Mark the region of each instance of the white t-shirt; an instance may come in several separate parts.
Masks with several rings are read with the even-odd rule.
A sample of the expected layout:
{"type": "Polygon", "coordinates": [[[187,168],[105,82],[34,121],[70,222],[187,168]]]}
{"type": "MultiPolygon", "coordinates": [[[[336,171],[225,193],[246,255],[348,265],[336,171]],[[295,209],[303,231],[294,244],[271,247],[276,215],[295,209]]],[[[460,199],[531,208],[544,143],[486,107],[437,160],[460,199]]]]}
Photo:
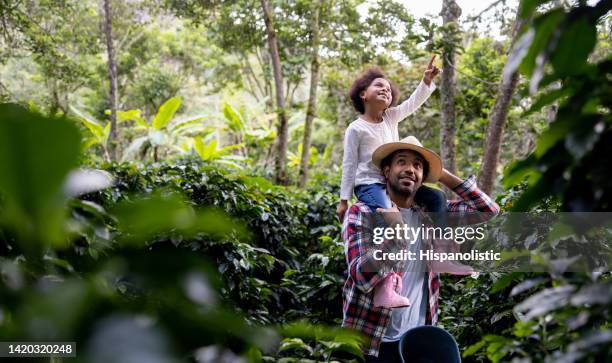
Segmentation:
{"type": "Polygon", "coordinates": [[[345,132],[344,145],[344,153],[342,165],[342,175],[340,196],[342,200],[350,200],[353,194],[353,188],[358,185],[364,185],[376,183],[384,183],[384,179],[377,167],[372,164],[372,153],[382,144],[399,141],[398,123],[417,110],[429,97],[436,87],[433,81],[428,87],[422,80],[416,89],[409,98],[397,106],[384,110],[382,123],[372,123],[359,118],[351,123],[345,132]]]}

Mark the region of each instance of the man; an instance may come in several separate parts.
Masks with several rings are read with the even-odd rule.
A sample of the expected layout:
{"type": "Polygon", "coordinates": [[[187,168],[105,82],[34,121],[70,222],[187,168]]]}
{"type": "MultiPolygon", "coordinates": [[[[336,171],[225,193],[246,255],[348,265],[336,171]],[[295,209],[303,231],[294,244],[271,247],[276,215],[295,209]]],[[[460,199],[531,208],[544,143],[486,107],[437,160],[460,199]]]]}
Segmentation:
{"type": "MultiPolygon", "coordinates": [[[[406,246],[404,241],[393,241],[380,245],[373,243],[373,229],[376,225],[389,224],[389,219],[374,218],[369,208],[360,201],[350,207],[344,221],[342,231],[349,273],[343,289],[343,326],[361,331],[367,339],[364,348],[367,362],[401,362],[399,350],[399,339],[409,329],[424,325],[436,325],[437,319],[439,277],[428,265],[412,266],[401,275],[402,286],[400,294],[407,297],[411,303],[410,307],[391,309],[374,307],[373,292],[375,286],[384,279],[387,272],[376,268],[382,266],[374,257],[373,250],[385,248],[392,250],[398,246],[406,246]]],[[[386,180],[387,193],[394,205],[393,211],[402,213],[402,219],[407,225],[418,226],[421,222],[414,200],[415,195],[424,180],[437,181],[455,192],[462,199],[447,202],[449,212],[487,212],[493,214],[498,213],[499,207],[476,186],[474,175],[463,181],[443,168],[440,158],[432,151],[423,147],[413,135],[400,141],[382,145],[373,153],[372,162],[380,169],[386,180]]],[[[421,240],[417,242],[407,248],[419,248],[421,240]]]]}

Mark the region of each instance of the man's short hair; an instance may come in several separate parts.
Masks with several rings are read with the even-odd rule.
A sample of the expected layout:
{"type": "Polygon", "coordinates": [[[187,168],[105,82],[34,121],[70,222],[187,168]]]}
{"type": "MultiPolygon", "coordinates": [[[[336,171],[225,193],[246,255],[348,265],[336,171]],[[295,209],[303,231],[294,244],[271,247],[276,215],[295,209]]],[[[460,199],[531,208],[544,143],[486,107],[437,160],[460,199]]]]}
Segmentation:
{"type": "Polygon", "coordinates": [[[429,172],[429,164],[425,158],[419,153],[413,150],[403,149],[398,149],[400,150],[396,150],[384,158],[381,162],[381,167],[380,165],[381,172],[383,171],[386,166],[390,166],[394,156],[399,152],[404,151],[410,151],[420,155],[423,161],[423,178],[421,179],[425,180],[429,172]]]}
{"type": "Polygon", "coordinates": [[[384,78],[389,82],[391,89],[392,99],[390,107],[395,105],[399,98],[399,90],[396,84],[389,79],[378,67],[370,67],[354,81],[349,91],[349,96],[356,111],[362,114],[365,112],[365,106],[363,101],[360,96],[361,92],[367,89],[376,78],[384,78]]]}

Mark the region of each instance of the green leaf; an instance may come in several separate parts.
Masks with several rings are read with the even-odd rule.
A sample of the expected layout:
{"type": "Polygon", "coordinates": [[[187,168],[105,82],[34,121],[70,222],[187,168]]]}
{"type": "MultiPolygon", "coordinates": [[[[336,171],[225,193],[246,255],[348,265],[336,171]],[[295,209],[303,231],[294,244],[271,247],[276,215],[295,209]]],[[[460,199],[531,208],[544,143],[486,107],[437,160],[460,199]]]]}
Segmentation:
{"type": "Polygon", "coordinates": [[[597,30],[595,24],[588,21],[585,17],[581,17],[563,29],[557,45],[550,58],[552,64],[556,72],[560,76],[579,74],[583,70],[587,63],[587,58],[593,49],[597,39],[597,30]]]}
{"type": "Polygon", "coordinates": [[[99,144],[98,139],[94,137],[90,137],[83,142],[83,146],[82,147],[84,152],[95,145],[99,144]]]}
{"type": "Polygon", "coordinates": [[[217,140],[215,139],[211,140],[208,144],[204,144],[202,138],[193,138],[194,142],[194,148],[196,152],[202,159],[208,161],[214,158],[214,153],[216,150],[217,140]]]}
{"type": "Polygon", "coordinates": [[[73,266],[67,261],[66,260],[55,257],[50,256],[45,254],[44,259],[45,261],[49,261],[50,262],[54,265],[62,268],[69,272],[73,272],[75,271],[73,266]]]}
{"type": "Polygon", "coordinates": [[[537,323],[533,321],[517,321],[514,325],[513,329],[513,333],[516,337],[523,338],[528,336],[536,332],[537,328],[537,323]]]}
{"type": "Polygon", "coordinates": [[[483,348],[486,343],[486,339],[481,339],[481,340],[467,348],[462,355],[463,358],[470,356],[474,354],[483,348]]]}
{"type": "Polygon", "coordinates": [[[512,310],[509,309],[507,310],[496,313],[492,316],[490,320],[490,324],[494,324],[499,321],[505,317],[513,315],[512,314],[512,310]]]}
{"type": "Polygon", "coordinates": [[[238,143],[240,144],[235,144],[226,146],[219,149],[219,153],[222,154],[228,154],[230,151],[239,149],[245,146],[244,145],[243,143],[238,143]]]}
{"type": "Polygon", "coordinates": [[[223,111],[226,121],[227,120],[229,129],[234,132],[245,132],[245,123],[241,114],[237,111],[230,105],[226,102],[224,102],[224,106],[223,111]]]}
{"type": "Polygon", "coordinates": [[[132,120],[136,122],[139,125],[145,127],[143,128],[148,128],[150,127],[148,123],[141,117],[141,110],[135,109],[131,110],[125,111],[118,111],[117,114],[117,121],[120,122],[124,122],[132,120]]]}
{"type": "Polygon", "coordinates": [[[70,106],[70,109],[78,116],[78,120],[85,126],[90,130],[90,131],[96,138],[101,139],[104,135],[103,126],[96,121],[88,117],[73,106],[70,106]]]}
{"type": "Polygon", "coordinates": [[[311,347],[304,343],[302,339],[298,338],[287,338],[282,341],[280,346],[278,350],[278,352],[282,352],[288,350],[300,349],[305,350],[310,354],[314,353],[311,347]]]}
{"type": "Polygon", "coordinates": [[[74,123],[63,117],[57,118],[46,117],[13,104],[0,104],[0,190],[5,198],[0,216],[0,223],[7,225],[18,234],[22,246],[32,252],[40,252],[40,242],[57,245],[65,244],[64,233],[65,201],[62,194],[62,187],[70,170],[76,167],[81,146],[79,132],[74,123]]]}
{"type": "Polygon", "coordinates": [[[245,356],[249,363],[257,363],[262,362],[262,354],[261,350],[255,347],[250,347],[246,353],[245,352],[245,356]]]}
{"type": "Polygon", "coordinates": [[[530,154],[526,159],[514,161],[505,168],[504,172],[503,185],[507,189],[519,184],[525,180],[525,178],[537,173],[534,167],[536,160],[534,154],[530,154]]]}
{"type": "Polygon", "coordinates": [[[165,193],[161,191],[151,196],[139,198],[132,202],[126,201],[120,203],[111,211],[118,219],[118,229],[123,232],[122,238],[124,242],[139,244],[158,234],[165,234],[173,232],[180,233],[184,236],[190,236],[196,233],[205,233],[220,238],[232,233],[241,236],[249,236],[243,225],[234,221],[224,213],[215,209],[194,210],[182,196],[174,193],[165,193]]]}
{"type": "Polygon", "coordinates": [[[548,129],[542,132],[538,139],[534,153],[537,158],[541,158],[546,152],[559,142],[563,141],[574,126],[574,122],[572,118],[559,116],[556,121],[551,124],[548,129]]]}
{"type": "Polygon", "coordinates": [[[542,95],[533,103],[531,107],[522,114],[522,118],[528,116],[538,111],[544,107],[555,101],[559,99],[567,96],[573,94],[572,89],[566,86],[565,87],[548,92],[542,95]]]}
{"type": "Polygon", "coordinates": [[[538,55],[544,51],[553,32],[557,29],[560,22],[564,19],[565,15],[564,11],[561,9],[555,9],[545,14],[534,20],[535,35],[533,36],[533,40],[530,47],[519,68],[522,73],[528,76],[532,76],[535,66],[535,60],[538,55]]]}
{"type": "Polygon", "coordinates": [[[492,285],[490,289],[490,293],[494,294],[503,290],[509,286],[515,281],[522,276],[522,274],[518,272],[514,272],[512,273],[505,273],[500,276],[492,285]]]}
{"type": "Polygon", "coordinates": [[[190,126],[197,125],[201,125],[204,127],[212,127],[209,125],[206,126],[202,124],[205,119],[205,117],[199,116],[196,117],[188,118],[189,119],[182,120],[174,125],[171,129],[171,132],[178,134],[183,134],[182,130],[190,126]]]}
{"type": "Polygon", "coordinates": [[[165,102],[160,108],[153,121],[152,125],[156,130],[160,130],[166,126],[171,121],[181,104],[181,97],[173,97],[165,102]]]}
{"type": "Polygon", "coordinates": [[[514,203],[512,207],[512,211],[522,212],[527,211],[529,207],[530,207],[537,202],[542,200],[550,191],[550,185],[551,183],[544,178],[539,176],[539,174],[533,174],[537,176],[532,180],[529,181],[529,188],[524,192],[520,196],[514,203]]]}

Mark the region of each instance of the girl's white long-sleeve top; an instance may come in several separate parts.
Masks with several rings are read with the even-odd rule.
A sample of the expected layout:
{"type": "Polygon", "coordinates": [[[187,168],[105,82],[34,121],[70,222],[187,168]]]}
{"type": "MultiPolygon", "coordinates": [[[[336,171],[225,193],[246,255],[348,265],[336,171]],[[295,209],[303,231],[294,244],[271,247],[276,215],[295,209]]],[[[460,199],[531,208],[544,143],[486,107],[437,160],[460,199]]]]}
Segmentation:
{"type": "Polygon", "coordinates": [[[377,183],[384,183],[384,178],[379,170],[372,162],[372,153],[382,144],[399,141],[398,123],[417,110],[429,97],[436,88],[433,82],[428,87],[422,80],[416,89],[409,98],[397,106],[384,110],[382,122],[378,123],[372,123],[359,118],[351,123],[346,130],[344,140],[344,153],[342,165],[342,174],[340,195],[342,200],[350,200],[355,186],[377,183]]]}

